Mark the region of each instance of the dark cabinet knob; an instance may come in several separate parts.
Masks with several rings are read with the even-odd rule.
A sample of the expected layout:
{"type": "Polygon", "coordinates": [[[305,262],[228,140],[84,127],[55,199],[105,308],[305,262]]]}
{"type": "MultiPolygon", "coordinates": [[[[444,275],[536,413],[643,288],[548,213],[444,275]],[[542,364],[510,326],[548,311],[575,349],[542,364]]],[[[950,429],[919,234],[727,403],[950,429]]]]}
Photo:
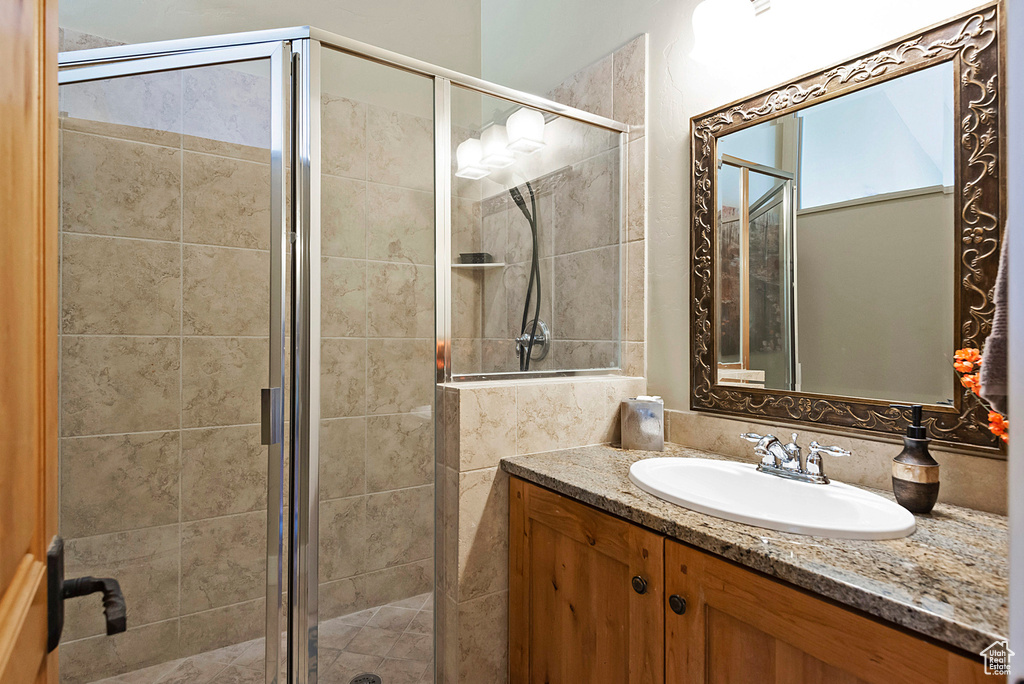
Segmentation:
{"type": "Polygon", "coordinates": [[[634,591],[639,594],[645,594],[647,587],[647,581],[640,576],[634,576],[631,581],[634,591]]]}
{"type": "Polygon", "coordinates": [[[678,595],[671,595],[669,598],[669,605],[672,611],[677,614],[680,615],[684,614],[686,610],[686,600],[678,595]]]}

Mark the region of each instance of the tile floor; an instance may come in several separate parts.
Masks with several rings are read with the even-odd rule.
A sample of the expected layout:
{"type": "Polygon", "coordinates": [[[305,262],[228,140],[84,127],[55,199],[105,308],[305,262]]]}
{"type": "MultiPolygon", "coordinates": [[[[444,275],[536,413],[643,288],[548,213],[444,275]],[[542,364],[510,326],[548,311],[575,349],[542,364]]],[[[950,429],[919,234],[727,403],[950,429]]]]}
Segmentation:
{"type": "MultiPolygon", "coordinates": [[[[329,620],[320,623],[320,684],[347,684],[358,674],[369,672],[380,676],[383,684],[424,684],[433,682],[433,601],[430,593],[329,620]]],[[[264,684],[264,640],[258,639],[101,680],[93,684],[264,684]]]]}

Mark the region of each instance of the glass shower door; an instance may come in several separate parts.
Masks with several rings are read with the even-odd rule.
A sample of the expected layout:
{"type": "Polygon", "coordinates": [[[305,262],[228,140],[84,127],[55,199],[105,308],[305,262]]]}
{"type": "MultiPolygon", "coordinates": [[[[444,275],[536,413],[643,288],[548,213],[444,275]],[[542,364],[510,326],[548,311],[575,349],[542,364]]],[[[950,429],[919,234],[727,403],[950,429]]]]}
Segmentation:
{"type": "Polygon", "coordinates": [[[100,611],[88,598],[69,602],[59,660],[62,682],[91,682],[132,673],[133,681],[226,679],[273,682],[278,678],[281,591],[283,310],[285,97],[288,63],[282,43],[63,68],[60,77],[61,188],[60,263],[60,533],[66,540],[66,576],[108,576],[119,580],[127,603],[128,630],[106,637],[100,611]]]}
{"type": "Polygon", "coordinates": [[[345,682],[367,672],[386,681],[433,682],[434,461],[435,251],[433,79],[328,48],[310,39],[299,46],[297,127],[309,121],[309,136],[300,135],[295,159],[298,234],[295,249],[295,411],[292,415],[293,450],[291,527],[295,544],[290,589],[293,681],[345,682]]]}

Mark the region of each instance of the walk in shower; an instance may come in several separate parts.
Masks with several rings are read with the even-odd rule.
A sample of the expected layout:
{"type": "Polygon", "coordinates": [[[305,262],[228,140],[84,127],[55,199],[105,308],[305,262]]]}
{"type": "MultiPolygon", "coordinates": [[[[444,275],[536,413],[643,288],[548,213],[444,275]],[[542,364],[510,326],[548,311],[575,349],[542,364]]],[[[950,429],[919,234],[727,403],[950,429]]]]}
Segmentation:
{"type": "Polygon", "coordinates": [[[128,631],[107,637],[97,601],[70,601],[60,655],[64,682],[344,682],[368,672],[389,683],[434,681],[436,542],[442,532],[435,462],[443,432],[435,429],[440,384],[459,379],[613,371],[619,367],[625,130],[623,124],[325,33],[301,28],[61,53],[60,533],[67,543],[67,574],[117,577],[128,605],[128,631]]]}

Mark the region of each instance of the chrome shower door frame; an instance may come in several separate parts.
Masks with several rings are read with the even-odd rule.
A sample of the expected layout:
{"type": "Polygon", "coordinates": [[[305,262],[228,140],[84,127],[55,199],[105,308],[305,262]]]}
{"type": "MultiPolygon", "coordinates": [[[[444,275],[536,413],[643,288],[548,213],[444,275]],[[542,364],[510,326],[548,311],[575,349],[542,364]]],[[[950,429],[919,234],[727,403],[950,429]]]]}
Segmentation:
{"type": "MultiPolygon", "coordinates": [[[[59,84],[202,66],[211,66],[267,58],[271,59],[271,224],[270,378],[264,397],[264,435],[280,435],[284,421],[284,361],[290,360],[289,453],[286,461],[280,438],[268,450],[268,507],[275,506],[278,516],[267,515],[267,550],[266,684],[277,684],[282,656],[280,652],[282,580],[288,584],[286,676],[287,684],[316,684],[318,677],[318,558],[321,289],[321,127],[320,112],[321,50],[327,48],[433,80],[434,123],[435,309],[436,384],[434,414],[435,455],[439,463],[444,461],[443,385],[454,380],[488,379],[484,376],[453,377],[451,362],[451,248],[452,206],[451,94],[453,85],[620,134],[620,226],[625,219],[626,145],[630,128],[623,123],[318,29],[305,26],[73,51],[60,54],[59,84]],[[291,288],[291,339],[286,338],[284,317],[289,284],[291,288]],[[291,170],[291,208],[286,207],[286,152],[291,170]],[[285,524],[283,486],[287,481],[291,504],[285,524]],[[288,534],[287,580],[284,574],[283,539],[288,534]],[[284,283],[284,258],[290,257],[290,284],[284,283]],[[276,389],[281,400],[272,400],[276,389]]],[[[613,369],[500,374],[502,378],[546,377],[617,372],[613,369]]],[[[442,569],[441,547],[435,546],[435,594],[442,569]]],[[[435,514],[435,545],[443,541],[443,516],[435,514]]],[[[434,625],[435,659],[444,636],[440,625],[434,625]]],[[[442,499],[443,478],[435,483],[435,507],[442,499]]],[[[625,242],[620,244],[620,264],[625,258],[625,242]]]]}
{"type": "Polygon", "coordinates": [[[288,114],[285,110],[291,88],[291,47],[287,39],[222,47],[199,48],[193,51],[137,52],[130,46],[62,53],[59,58],[58,85],[66,85],[153,73],[264,60],[269,60],[271,97],[270,110],[270,151],[271,191],[270,195],[269,340],[268,382],[261,395],[262,442],[267,446],[267,471],[265,669],[265,684],[277,684],[280,659],[280,619],[282,601],[284,496],[283,391],[284,385],[286,291],[283,276],[288,243],[284,155],[287,148],[288,114]],[[96,53],[111,52],[113,56],[105,59],[96,53]]]}

